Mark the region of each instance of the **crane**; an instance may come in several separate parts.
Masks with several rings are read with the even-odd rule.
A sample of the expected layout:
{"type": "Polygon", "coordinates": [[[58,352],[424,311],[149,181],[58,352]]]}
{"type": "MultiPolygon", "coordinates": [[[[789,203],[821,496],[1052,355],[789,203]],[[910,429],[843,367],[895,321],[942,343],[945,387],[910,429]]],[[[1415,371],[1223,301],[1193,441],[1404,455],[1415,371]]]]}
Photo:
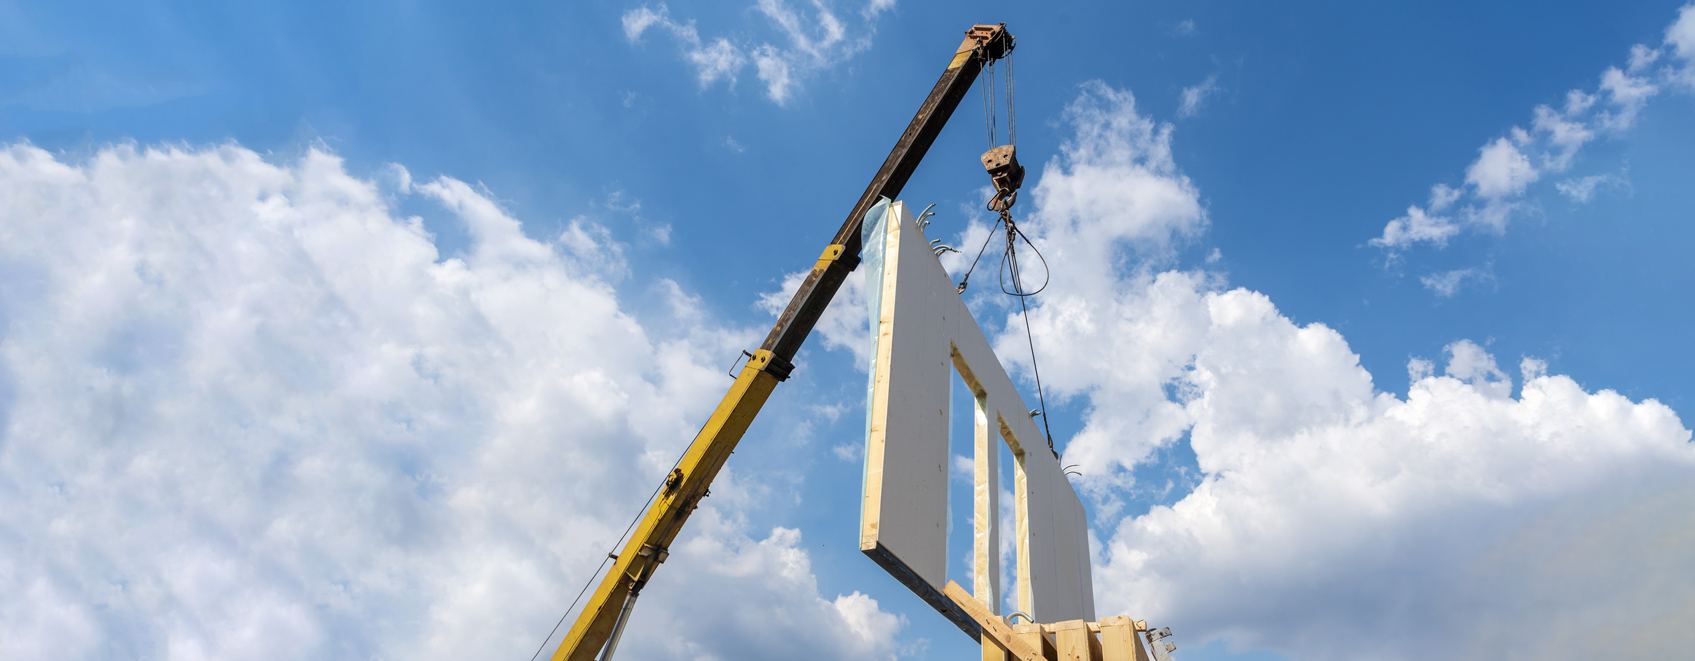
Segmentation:
{"type": "MultiPolygon", "coordinates": [[[[881,198],[896,198],[983,68],[1006,56],[1016,44],[1004,23],[972,26],[939,79],[829,245],[823,251],[757,352],[752,353],[731,387],[691,443],[678,465],[669,473],[621,551],[553,655],[552,661],[591,661],[604,650],[603,661],[611,657],[638,595],[668,555],[668,549],[775,387],[791,375],[794,356],[850,272],[860,263],[862,218],[881,198]]],[[[1002,212],[1010,205],[1024,176],[1010,145],[993,149],[981,158],[995,185],[1002,212]]]]}

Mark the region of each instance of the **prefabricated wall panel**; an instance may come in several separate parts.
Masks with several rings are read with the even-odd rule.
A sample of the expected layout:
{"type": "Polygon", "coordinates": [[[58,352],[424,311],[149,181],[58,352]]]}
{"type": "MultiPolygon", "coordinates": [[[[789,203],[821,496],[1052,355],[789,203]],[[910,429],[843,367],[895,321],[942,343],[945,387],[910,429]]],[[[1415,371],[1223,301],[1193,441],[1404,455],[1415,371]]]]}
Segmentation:
{"type": "MultiPolygon", "coordinates": [[[[870,394],[861,548],[956,622],[957,609],[940,593],[946,582],[949,401],[950,370],[957,370],[978,399],[989,437],[1011,448],[1020,485],[1015,491],[1017,531],[982,530],[982,525],[999,526],[999,516],[978,516],[974,523],[980,547],[999,534],[1012,534],[1018,549],[1018,607],[1041,622],[1094,618],[1085,514],[1081,503],[1021,397],[904,204],[893,204],[886,225],[874,379],[870,394]]],[[[979,499],[999,490],[992,464],[979,456],[975,493],[979,499]]],[[[985,557],[988,547],[976,551],[980,565],[995,571],[996,563],[985,557]]],[[[975,595],[998,612],[995,595],[975,595]]]]}

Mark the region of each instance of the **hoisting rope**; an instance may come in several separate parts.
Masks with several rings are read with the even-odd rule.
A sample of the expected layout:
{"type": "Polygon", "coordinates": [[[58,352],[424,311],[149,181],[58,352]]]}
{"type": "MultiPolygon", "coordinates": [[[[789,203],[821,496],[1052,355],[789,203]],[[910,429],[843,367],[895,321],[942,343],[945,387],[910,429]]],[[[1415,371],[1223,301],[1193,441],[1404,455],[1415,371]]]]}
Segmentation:
{"type": "MultiPolygon", "coordinates": [[[[996,102],[995,73],[996,61],[991,60],[985,64],[982,89],[988,145],[991,149],[997,146],[996,135],[998,131],[998,108],[996,102]]],[[[1008,144],[1016,145],[1016,118],[1014,84],[1013,50],[1009,49],[1002,59],[1006,62],[1005,76],[1008,122],[1008,144]]]]}
{"type": "MultiPolygon", "coordinates": [[[[1017,183],[1012,183],[1012,191],[1000,190],[988,204],[989,210],[999,211],[999,217],[957,288],[961,295],[967,289],[970,276],[996,234],[996,229],[1004,227],[1006,243],[999,272],[999,282],[1002,292],[1018,299],[1026,330],[1027,342],[1030,350],[1032,370],[1038,389],[1039,413],[1033,411],[1031,415],[1040,415],[1050,452],[1054,446],[1045,403],[1045,391],[1041,381],[1026,299],[1044,291],[1051,280],[1051,273],[1045,259],[1030,238],[1021,231],[1009,210],[1016,201],[1017,183]],[[1041,286],[1032,291],[1025,291],[1016,246],[1021,240],[1036,254],[1044,269],[1044,279],[1041,286]]],[[[986,64],[982,87],[988,143],[991,152],[997,149],[997,104],[995,100],[994,60],[986,64]]],[[[1016,118],[1012,51],[1004,57],[1006,62],[1005,79],[1008,145],[1016,146],[1016,118]]],[[[1018,166],[1018,181],[1022,181],[1022,167],[1018,166]]],[[[997,177],[995,171],[991,169],[991,177],[997,177]]],[[[995,178],[998,188],[1002,179],[995,178]]]]}
{"type": "Polygon", "coordinates": [[[1031,357],[1032,371],[1038,388],[1039,412],[1050,451],[1054,448],[1053,440],[1045,403],[1045,390],[1042,384],[1033,338],[1026,299],[1044,291],[1051,280],[1051,272],[1043,256],[1030,238],[1024,234],[1012,217],[1010,210],[1005,210],[990,231],[978,253],[957,288],[958,293],[963,293],[968,286],[969,278],[989,245],[996,235],[995,229],[1005,226],[1005,246],[998,275],[1002,292],[1019,300],[1031,357]],[[1022,269],[1018,261],[1016,246],[1018,241],[1023,241],[1036,254],[1044,269],[1043,283],[1032,291],[1026,291],[1022,281],[1022,269]],[[1006,287],[1010,278],[1011,288],[1006,287]]]}

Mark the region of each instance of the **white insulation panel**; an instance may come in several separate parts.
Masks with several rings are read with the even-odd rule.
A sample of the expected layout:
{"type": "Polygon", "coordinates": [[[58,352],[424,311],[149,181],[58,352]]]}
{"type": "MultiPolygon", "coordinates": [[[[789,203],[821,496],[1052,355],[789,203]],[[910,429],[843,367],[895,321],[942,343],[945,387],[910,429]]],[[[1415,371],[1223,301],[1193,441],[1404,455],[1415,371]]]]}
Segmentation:
{"type": "MultiPolygon", "coordinates": [[[[860,548],[870,553],[880,547],[938,593],[946,583],[949,396],[949,371],[956,368],[977,396],[990,438],[998,438],[1011,448],[1020,485],[1014,491],[1018,531],[975,530],[979,541],[1009,534],[1018,547],[1018,606],[1038,621],[1095,620],[1084,508],[1019,394],[905,205],[896,201],[886,224],[874,381],[871,388],[860,548]]],[[[976,470],[978,500],[997,492],[995,471],[976,470]]],[[[991,547],[981,541],[976,566],[996,569],[991,547]]],[[[999,526],[1000,516],[977,516],[973,526],[999,526]]],[[[978,595],[995,609],[995,595],[978,595]]]]}

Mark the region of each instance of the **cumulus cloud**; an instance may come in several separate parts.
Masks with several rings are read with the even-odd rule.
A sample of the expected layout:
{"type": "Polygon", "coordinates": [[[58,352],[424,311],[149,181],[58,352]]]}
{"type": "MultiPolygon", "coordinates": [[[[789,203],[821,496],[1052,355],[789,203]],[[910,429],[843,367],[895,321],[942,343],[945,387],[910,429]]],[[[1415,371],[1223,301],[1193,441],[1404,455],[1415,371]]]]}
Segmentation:
{"type": "Polygon", "coordinates": [[[775,659],[817,658],[821,656],[845,659],[894,658],[900,650],[893,637],[908,625],[905,616],[884,612],[876,600],[857,591],[830,599],[821,596],[799,530],[777,527],[761,540],[749,536],[745,521],[703,507],[691,520],[690,527],[699,530],[689,542],[673,547],[673,559],[665,563],[668,580],[651,583],[629,627],[643,634],[624,638],[618,654],[644,659],[761,657],[775,659]],[[712,608],[697,607],[701,595],[711,595],[712,608]],[[653,635],[658,631],[681,635],[653,635]]]}
{"type": "MultiPolygon", "coordinates": [[[[1064,115],[1070,135],[1031,189],[1022,225],[1060,268],[1028,314],[1049,397],[1083,402],[1083,429],[1060,443],[1065,463],[1081,466],[1080,490],[1094,503],[1097,610],[1170,624],[1193,646],[1216,640],[1300,658],[1422,658],[1438,629],[1445,654],[1467,659],[1605,652],[1642,659],[1675,656],[1695,640],[1674,623],[1694,605],[1695,581],[1678,563],[1694,549],[1686,532],[1695,529],[1695,451],[1679,415],[1663,404],[1585,388],[1533,357],[1522,357],[1516,383],[1484,346],[1468,340],[1452,341],[1438,361],[1412,356],[1406,397],[1381,391],[1341,334],[1323,323],[1295,324],[1266,295],[1229,286],[1220,273],[1171,269],[1173,250],[1203,235],[1209,219],[1199,191],[1171,159],[1173,128],[1139,113],[1133,94],[1098,83],[1085,84],[1064,115]],[[1172,485],[1139,485],[1134,470],[1156,460],[1158,451],[1186,441],[1198,461],[1193,490],[1173,503],[1135,516],[1125,501],[1172,485]]],[[[1439,241],[1471,222],[1463,199],[1477,195],[1475,182],[1463,190],[1439,185],[1403,220],[1400,231],[1439,241]]],[[[998,294],[979,294],[970,303],[992,333],[1001,359],[1030,385],[1023,319],[1007,311],[998,294]]],[[[1477,178],[1506,198],[1528,178],[1522,141],[1508,140],[1477,178]]],[[[864,304],[854,299],[839,318],[820,321],[826,345],[853,351],[863,364],[864,304]]],[[[1431,275],[1428,287],[1449,292],[1492,278],[1486,267],[1431,275]]],[[[979,220],[947,243],[976,246],[989,229],[979,220]]],[[[764,303],[773,313],[786,302],[799,274],[764,303]]],[[[963,257],[942,260],[957,276],[963,257]]]]}
{"type": "MultiPolygon", "coordinates": [[[[1594,91],[1570,90],[1560,108],[1540,104],[1533,109],[1530,130],[1515,126],[1480,148],[1478,158],[1465,170],[1465,186],[1459,189],[1465,200],[1456,213],[1440,216],[1435,208],[1410,207],[1407,215],[1390,221],[1370,244],[1395,253],[1425,242],[1441,247],[1465,228],[1502,234],[1514,216],[1529,206],[1519,201],[1537,180],[1569,170],[1584,146],[1601,136],[1622,134],[1632,128],[1643,107],[1666,87],[1679,86],[1695,91],[1695,4],[1681,7],[1677,20],[1666,29],[1662,49],[1639,44],[1632,47],[1626,68],[1607,67],[1594,91]],[[1667,50],[1671,50],[1670,65],[1654,68],[1667,50]]],[[[1595,186],[1607,180],[1566,180],[1555,183],[1557,190],[1580,202],[1587,201],[1595,186]]]]}
{"type": "MultiPolygon", "coordinates": [[[[1064,114],[1073,134],[1046,166],[1035,187],[1026,231],[1032,232],[1050,264],[1062,264],[1029,320],[1051,396],[1068,397],[1084,393],[1114,405],[1090,408],[1084,429],[1066,445],[1067,463],[1080,463],[1095,494],[1113,511],[1117,498],[1111,488],[1128,486],[1128,470],[1188,426],[1180,405],[1167,399],[1163,387],[1182,371],[1204,320],[1193,305],[1205,290],[1220,283],[1218,277],[1203,272],[1157,271],[1170,260],[1171,249],[1196,239],[1207,227],[1208,217],[1195,185],[1177,169],[1171,155],[1172,128],[1139,113],[1132,93],[1095,82],[1085,84],[1064,114]]],[[[1022,321],[1009,317],[1005,327],[1012,330],[997,339],[997,351],[1014,369],[1029,370],[1022,321]]],[[[968,233],[958,244],[977,245],[968,233]]]]}
{"type": "MultiPolygon", "coordinates": [[[[486,192],[447,177],[416,184],[403,168],[390,168],[384,185],[351,176],[335,156],[313,149],[296,162],[278,165],[235,145],[196,150],[110,147],[73,163],[26,144],[0,150],[0,485],[0,592],[0,656],[8,658],[137,658],[508,657],[529,654],[699,424],[724,384],[719,358],[758,339],[756,333],[712,322],[672,283],[674,323],[646,326],[624,310],[610,282],[623,276],[621,251],[604,230],[582,218],[548,241],[532,239],[486,192]],[[420,195],[465,226],[471,240],[463,257],[443,258],[420,219],[395,215],[394,200],[420,195]]],[[[744,619],[724,618],[711,627],[653,629],[648,656],[733,656],[775,620],[797,632],[786,648],[808,658],[888,655],[900,622],[863,595],[821,596],[796,531],[751,531],[742,515],[757,484],[725,475],[651,590],[734,590],[744,619]],[[781,570],[729,585],[752,566],[781,570]]],[[[641,618],[686,620],[675,600],[650,599],[636,610],[641,618]]]]}
{"type": "Polygon", "coordinates": [[[679,23],[670,19],[668,7],[664,3],[627,10],[621,19],[626,38],[633,43],[649,28],[663,27],[680,42],[685,60],[695,67],[702,87],[724,78],[733,87],[740,71],[751,62],[768,98],[779,105],[785,105],[807,79],[829,70],[870,47],[876,18],[894,8],[895,0],[871,0],[856,14],[859,22],[851,27],[856,37],[850,37],[850,26],[827,3],[815,0],[808,6],[797,7],[785,0],[759,0],[754,9],[767,20],[773,36],[762,39],[733,41],[722,37],[704,42],[692,22],[679,23]]]}
{"type": "MultiPolygon", "coordinates": [[[[1161,385],[1180,373],[1200,319],[1189,305],[1218,278],[1202,272],[1154,272],[1145,265],[1166,263],[1175,249],[1204,233],[1208,219],[1194,184],[1177,170],[1171,151],[1172,126],[1138,114],[1134,95],[1096,81],[1081,85],[1079,95],[1066,109],[1063,117],[1073,132],[1030,191],[1035,207],[1026,229],[1036,238],[1050,263],[1067,265],[1054,271],[1051,293],[1042,297],[1041,313],[1032,315],[1044,376],[1055,372],[1060,397],[1104,386],[1122,400],[1122,406],[1097,414],[1069,452],[1086,454],[1100,475],[1112,474],[1111,466],[1128,469],[1186,425],[1179,405],[1166,401],[1161,385]],[[1095,347],[1101,354],[1051,350],[1060,337],[1074,345],[1095,347]],[[1113,369],[1100,360],[1102,354],[1114,356],[1113,369]],[[1121,307],[1101,305],[1101,301],[1126,301],[1121,307]]],[[[869,359],[862,270],[854,271],[815,327],[825,347],[849,349],[863,370],[869,359]]],[[[779,290],[761,296],[761,308],[775,314],[786,305],[806,273],[789,273],[779,290]]],[[[987,224],[972,221],[953,245],[978,246],[987,238],[987,224]]],[[[999,339],[1003,361],[1028,353],[1021,333],[999,339]]],[[[992,290],[995,264],[991,250],[974,278],[992,290]]],[[[956,274],[971,260],[962,254],[949,254],[943,263],[956,274]]]]}
{"type": "Polygon", "coordinates": [[[1209,297],[1210,336],[1240,335],[1240,341],[1210,346],[1195,358],[1192,441],[1206,480],[1181,502],[1120,523],[1097,575],[1107,590],[1103,612],[1126,610],[1227,638],[1238,647],[1268,648],[1302,658],[1417,658],[1428,653],[1432,628],[1443,631],[1444,654],[1459,658],[1614,655],[1635,658],[1674,656],[1692,640],[1678,629],[1654,625],[1687,610],[1694,580],[1676,566],[1690,547],[1667,532],[1695,527],[1688,507],[1695,464],[1687,430],[1672,410],[1653,400],[1633,402],[1612,391],[1588,392],[1569,377],[1539,375],[1531,363],[1519,398],[1491,356],[1467,341],[1451,346],[1446,376],[1429,376],[1427,364],[1405,399],[1377,391],[1337,333],[1320,325],[1297,326],[1275,312],[1261,296],[1237,290],[1209,297]],[[1282,402],[1291,390],[1303,394],[1299,402],[1282,402]],[[1603,644],[1590,632],[1615,631],[1603,644]],[[1230,355],[1251,346],[1256,356],[1230,355]]]}
{"type": "Polygon", "coordinates": [[[1172,247],[1200,235],[1207,226],[1207,216],[1192,182],[1177,170],[1171,154],[1172,126],[1138,114],[1134,97],[1128,90],[1116,90],[1098,81],[1084,84],[1077,99],[1067,106],[1063,116],[1075,134],[1047,164],[1033,191],[1037,206],[1038,230],[1053,239],[1057,249],[1066,251],[1060,259],[1078,270],[1115,271],[1119,263],[1111,247],[1125,241],[1136,246],[1145,254],[1161,255],[1172,247]]]}
{"type": "Polygon", "coordinates": [[[1479,158],[1466,171],[1466,182],[1472,186],[1478,195],[1492,201],[1521,194],[1527,186],[1539,176],[1539,172],[1511,141],[1503,137],[1481,148],[1479,158]]]}
{"type": "MultiPolygon", "coordinates": [[[[1406,363],[1412,383],[1404,397],[1380,390],[1341,334],[1323,323],[1295,324],[1265,294],[1229,287],[1220,274],[1172,269],[1164,247],[1192,240],[1206,225],[1200,193],[1170,160],[1171,130],[1138,113],[1130,93],[1090,83],[1066,115],[1073,135],[1041,174],[1025,224],[1053,261],[1066,264],[1029,313],[1048,395],[1084,402],[1083,431],[1061,443],[1065,463],[1081,465],[1083,492],[1093,501],[1099,552],[1095,569],[1098,610],[1169,624],[1194,646],[1216,639],[1304,659],[1421,658],[1437,643],[1447,655],[1468,659],[1608,653],[1637,658],[1674,657],[1695,640],[1676,623],[1694,604],[1695,578],[1681,568],[1695,525],[1695,450],[1679,415],[1658,401],[1586,389],[1570,376],[1548,374],[1546,362],[1525,356],[1516,382],[1485,347],[1464,339],[1447,345],[1441,363],[1416,356],[1406,363]],[[1139,488],[1133,472],[1162,448],[1187,441],[1201,471],[1194,489],[1175,503],[1128,517],[1123,500],[1139,488]]],[[[1012,314],[996,341],[1001,358],[1028,378],[1023,321],[1012,314]]],[[[1461,197],[1454,189],[1433,189],[1429,209],[1452,210],[1461,197]]],[[[980,320],[996,313],[992,296],[973,302],[980,320]]]]}

